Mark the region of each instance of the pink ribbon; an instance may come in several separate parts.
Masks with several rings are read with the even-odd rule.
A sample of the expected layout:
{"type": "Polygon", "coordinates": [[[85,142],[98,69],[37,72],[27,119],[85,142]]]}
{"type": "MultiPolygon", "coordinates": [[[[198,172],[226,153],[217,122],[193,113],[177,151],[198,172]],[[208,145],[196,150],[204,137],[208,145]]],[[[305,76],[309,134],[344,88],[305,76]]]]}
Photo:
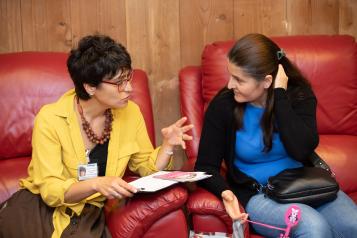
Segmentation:
{"type": "Polygon", "coordinates": [[[247,222],[248,222],[262,226],[272,229],[274,229],[284,231],[284,234],[280,234],[279,238],[289,238],[289,236],[291,228],[297,225],[301,217],[301,209],[296,205],[292,205],[286,210],[285,215],[285,222],[287,226],[286,228],[282,228],[270,225],[263,223],[247,220],[247,222]]]}

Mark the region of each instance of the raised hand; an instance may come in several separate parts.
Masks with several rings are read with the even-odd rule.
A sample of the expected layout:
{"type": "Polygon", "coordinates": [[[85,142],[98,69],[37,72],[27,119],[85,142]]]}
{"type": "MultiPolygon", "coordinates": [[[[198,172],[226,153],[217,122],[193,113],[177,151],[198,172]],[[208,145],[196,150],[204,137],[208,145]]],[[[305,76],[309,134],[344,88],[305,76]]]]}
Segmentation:
{"type": "Polygon", "coordinates": [[[286,74],[284,69],[280,63],[279,66],[278,71],[275,81],[274,88],[282,88],[287,89],[288,80],[288,76],[286,74]]]}
{"type": "Polygon", "coordinates": [[[230,190],[224,190],[221,195],[223,200],[223,203],[225,207],[225,209],[229,216],[235,221],[236,220],[240,220],[242,224],[243,223],[248,219],[248,214],[246,213],[241,213],[239,206],[238,200],[237,199],[233,192],[230,190]]]}
{"type": "Polygon", "coordinates": [[[163,136],[164,143],[162,144],[167,144],[171,146],[177,145],[181,145],[181,146],[184,150],[186,147],[185,140],[192,140],[192,136],[189,136],[186,132],[192,129],[193,125],[192,124],[183,126],[185,125],[183,124],[187,121],[187,117],[183,117],[177,121],[173,124],[167,127],[162,129],[161,132],[163,136]]]}

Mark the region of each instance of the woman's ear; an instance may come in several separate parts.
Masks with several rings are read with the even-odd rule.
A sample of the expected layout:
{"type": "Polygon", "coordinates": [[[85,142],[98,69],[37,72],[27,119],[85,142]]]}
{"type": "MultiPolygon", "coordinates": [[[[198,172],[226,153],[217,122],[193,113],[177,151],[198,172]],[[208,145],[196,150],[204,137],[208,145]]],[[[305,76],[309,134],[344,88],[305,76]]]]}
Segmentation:
{"type": "Polygon", "coordinates": [[[264,88],[267,89],[272,85],[273,79],[272,75],[266,75],[264,81],[263,79],[264,88]]]}
{"type": "Polygon", "coordinates": [[[95,94],[96,88],[97,87],[91,86],[90,85],[85,83],[84,85],[83,83],[84,88],[89,95],[92,96],[95,94]]]}

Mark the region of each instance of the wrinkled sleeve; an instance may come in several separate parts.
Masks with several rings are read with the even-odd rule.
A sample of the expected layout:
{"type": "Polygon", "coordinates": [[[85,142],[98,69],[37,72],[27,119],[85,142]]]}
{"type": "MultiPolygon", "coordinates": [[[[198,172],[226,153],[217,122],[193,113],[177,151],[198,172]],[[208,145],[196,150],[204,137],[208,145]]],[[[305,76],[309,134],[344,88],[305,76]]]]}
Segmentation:
{"type": "MultiPolygon", "coordinates": [[[[160,147],[154,149],[148,135],[144,119],[139,109],[138,110],[138,118],[139,118],[137,126],[136,137],[136,141],[139,147],[139,152],[134,154],[131,158],[129,162],[129,169],[135,173],[139,174],[141,176],[146,176],[158,171],[158,170],[155,164],[158,154],[160,147]]],[[[172,168],[172,158],[171,158],[165,170],[168,170],[172,168]]]]}
{"type": "Polygon", "coordinates": [[[64,205],[75,205],[73,204],[64,204],[64,194],[73,183],[78,181],[74,178],[64,178],[62,172],[64,167],[61,156],[61,145],[55,130],[55,125],[51,125],[50,120],[45,114],[40,112],[36,117],[34,127],[32,138],[32,160],[34,180],[34,184],[39,188],[40,194],[44,202],[49,206],[56,207],[64,205]]]}
{"type": "Polygon", "coordinates": [[[304,99],[296,100],[293,105],[288,98],[286,90],[280,88],[274,89],[274,111],[279,131],[279,134],[286,149],[290,156],[299,161],[306,161],[318,145],[319,139],[317,128],[316,113],[317,101],[312,91],[306,90],[304,99]]]}
{"type": "Polygon", "coordinates": [[[221,198],[221,193],[225,190],[229,189],[229,187],[222,175],[220,173],[221,165],[223,160],[225,156],[226,138],[226,133],[225,118],[227,118],[227,114],[224,109],[224,104],[218,104],[217,100],[213,100],[210,104],[205,114],[201,136],[200,141],[198,153],[197,160],[194,167],[195,171],[202,171],[212,175],[212,177],[198,182],[199,185],[216,195],[219,198],[221,198]]]}

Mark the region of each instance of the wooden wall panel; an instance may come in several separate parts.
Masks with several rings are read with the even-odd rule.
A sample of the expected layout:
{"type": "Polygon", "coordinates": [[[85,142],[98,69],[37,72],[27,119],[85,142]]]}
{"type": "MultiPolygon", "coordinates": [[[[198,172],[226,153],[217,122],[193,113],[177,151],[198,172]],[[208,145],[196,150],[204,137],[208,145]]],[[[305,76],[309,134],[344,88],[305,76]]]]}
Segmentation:
{"type": "Polygon", "coordinates": [[[22,46],[21,23],[20,0],[1,0],[0,3],[0,52],[13,52],[22,51],[22,46]]]}
{"type": "Polygon", "coordinates": [[[340,0],[339,10],[339,34],[349,34],[354,36],[357,37],[357,1],[355,0],[340,0]]]}
{"type": "Polygon", "coordinates": [[[70,10],[69,0],[58,1],[56,0],[21,0],[22,31],[23,47],[23,51],[62,51],[67,52],[71,47],[70,10]]]}
{"type": "Polygon", "coordinates": [[[316,34],[338,34],[339,22],[339,0],[287,0],[287,11],[288,33],[290,35],[303,34],[301,35],[316,34]]]}
{"type": "MultiPolygon", "coordinates": [[[[204,46],[214,41],[236,39],[247,33],[256,32],[268,35],[321,34],[350,34],[357,37],[357,0],[59,0],[0,0],[0,52],[29,51],[63,51],[68,52],[82,36],[95,33],[107,34],[127,46],[133,61],[133,67],[145,70],[149,77],[150,87],[153,103],[157,141],[157,145],[162,141],[160,129],[170,124],[179,118],[178,70],[183,67],[189,65],[199,65],[201,61],[201,54],[204,46]]],[[[179,166],[182,150],[177,150],[176,155],[176,165],[179,166]]]]}
{"type": "Polygon", "coordinates": [[[233,12],[234,0],[180,0],[180,30],[181,52],[181,66],[183,67],[187,65],[198,65],[201,61],[201,54],[204,46],[209,43],[215,41],[232,39],[234,37],[233,30],[233,12]]]}
{"type": "Polygon", "coordinates": [[[234,35],[236,39],[237,39],[246,34],[251,33],[259,32],[269,36],[278,35],[287,35],[286,6],[286,0],[236,0],[234,8],[234,35]]]}
{"type": "Polygon", "coordinates": [[[71,10],[72,32],[72,39],[74,44],[78,43],[79,39],[86,35],[90,34],[99,33],[100,31],[98,17],[98,0],[71,0],[71,10]]]}
{"type": "MultiPolygon", "coordinates": [[[[144,69],[148,74],[154,108],[155,132],[157,136],[157,145],[162,142],[161,133],[162,128],[173,123],[180,117],[179,106],[178,82],[177,73],[180,68],[180,43],[179,20],[179,2],[175,0],[168,0],[164,1],[158,0],[132,0],[127,2],[127,21],[128,43],[128,49],[133,57],[133,66],[144,69]]],[[[178,150],[175,157],[182,157],[182,152],[178,150]]],[[[183,160],[176,160],[176,168],[179,162],[183,160]]]]}
{"type": "MultiPolygon", "coordinates": [[[[149,31],[149,45],[151,49],[151,61],[152,69],[149,73],[149,77],[151,81],[152,93],[152,98],[154,106],[154,116],[156,128],[156,135],[158,135],[158,141],[161,145],[161,131],[162,127],[167,126],[178,120],[180,116],[179,103],[178,80],[177,73],[180,68],[180,43],[179,20],[179,1],[175,0],[168,0],[164,1],[160,0],[149,0],[150,5],[148,17],[149,31]]],[[[177,150],[175,157],[178,158],[181,150],[177,150]]],[[[175,160],[177,168],[177,163],[180,160],[175,160]]]]}
{"type": "Polygon", "coordinates": [[[126,27],[125,0],[108,0],[104,1],[98,0],[71,0],[71,9],[72,31],[73,37],[72,35],[73,44],[77,43],[79,39],[86,35],[91,34],[105,34],[109,35],[114,39],[120,42],[124,45],[126,45],[126,27]]]}
{"type": "MultiPolygon", "coordinates": [[[[169,125],[176,121],[180,116],[179,105],[178,82],[177,73],[180,68],[180,43],[179,20],[179,2],[175,0],[168,0],[164,1],[158,0],[132,0],[127,2],[127,25],[128,49],[133,57],[133,66],[144,69],[147,73],[150,81],[150,85],[152,100],[154,107],[154,117],[157,141],[159,145],[162,141],[161,134],[161,129],[165,126],[169,125]]],[[[182,152],[178,150],[175,157],[182,157],[182,152]]],[[[181,160],[176,160],[176,167],[179,166],[181,160]]]]}
{"type": "Polygon", "coordinates": [[[140,68],[144,70],[150,75],[152,70],[150,57],[151,53],[151,48],[149,44],[149,38],[148,9],[148,0],[131,0],[126,2],[126,12],[127,42],[127,46],[128,50],[132,57],[133,65],[134,68],[140,68]]]}
{"type": "Polygon", "coordinates": [[[125,0],[104,0],[106,1],[99,0],[98,4],[99,28],[102,33],[109,35],[124,45],[126,45],[127,36],[126,29],[126,13],[125,0]]]}

